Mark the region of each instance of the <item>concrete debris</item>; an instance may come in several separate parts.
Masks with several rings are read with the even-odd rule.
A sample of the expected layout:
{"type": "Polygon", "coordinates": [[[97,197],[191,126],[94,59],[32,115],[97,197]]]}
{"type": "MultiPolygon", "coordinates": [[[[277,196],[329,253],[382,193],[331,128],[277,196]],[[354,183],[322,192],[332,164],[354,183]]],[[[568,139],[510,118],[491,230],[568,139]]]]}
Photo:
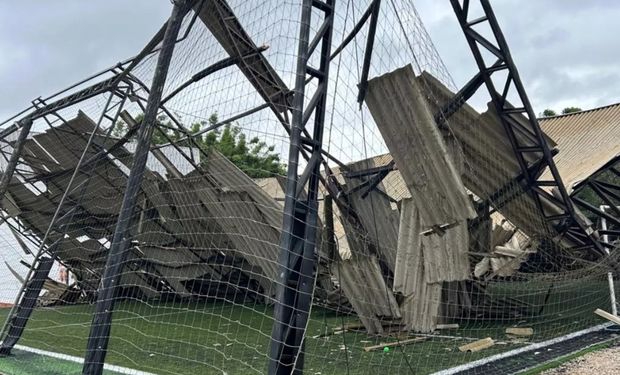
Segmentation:
{"type": "Polygon", "coordinates": [[[513,276],[530,254],[535,253],[538,245],[536,241],[533,241],[526,235],[504,219],[495,216],[492,224],[491,237],[492,238],[488,256],[483,257],[474,267],[474,277],[479,278],[484,276],[487,281],[496,276],[503,277],[513,276]]]}
{"type": "Polygon", "coordinates": [[[508,327],[510,328],[506,328],[505,332],[507,335],[520,336],[531,336],[535,333],[534,332],[533,328],[529,327],[508,327]]]}

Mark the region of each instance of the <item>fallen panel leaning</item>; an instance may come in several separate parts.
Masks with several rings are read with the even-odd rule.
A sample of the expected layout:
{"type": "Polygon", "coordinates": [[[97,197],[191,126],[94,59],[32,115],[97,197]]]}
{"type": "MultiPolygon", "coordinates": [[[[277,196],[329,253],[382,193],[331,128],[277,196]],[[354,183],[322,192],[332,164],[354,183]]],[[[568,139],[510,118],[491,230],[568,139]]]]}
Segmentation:
{"type": "Polygon", "coordinates": [[[350,259],[337,262],[332,265],[332,271],[341,288],[369,334],[384,334],[383,322],[390,323],[401,318],[401,312],[395,297],[384,279],[377,258],[371,255],[367,256],[353,255],[350,259]]]}
{"type": "Polygon", "coordinates": [[[441,133],[438,128],[417,83],[413,68],[409,65],[384,75],[371,79],[368,83],[367,105],[384,139],[389,150],[419,209],[422,221],[427,225],[432,226],[457,223],[476,216],[458,170],[450,156],[441,133]]]}
{"type": "Polygon", "coordinates": [[[349,202],[368,234],[369,240],[373,242],[378,252],[387,263],[392,271],[395,265],[398,232],[399,214],[397,208],[392,203],[393,199],[386,193],[386,189],[381,182],[373,189],[366,193],[365,189],[357,189],[369,178],[351,177],[352,173],[358,172],[386,165],[385,159],[391,159],[388,154],[382,157],[366,159],[347,165],[347,171],[342,173],[342,178],[345,183],[343,187],[348,193],[349,202]]]}
{"type": "Polygon", "coordinates": [[[407,330],[412,330],[420,332],[430,332],[434,330],[438,321],[442,299],[442,286],[444,282],[460,281],[469,279],[470,269],[469,260],[467,252],[469,243],[466,224],[460,224],[445,233],[441,236],[435,233],[424,235],[424,226],[418,209],[413,199],[403,199],[401,203],[400,225],[398,239],[398,249],[396,267],[394,275],[394,292],[402,296],[400,307],[402,316],[402,322],[407,330]]]}

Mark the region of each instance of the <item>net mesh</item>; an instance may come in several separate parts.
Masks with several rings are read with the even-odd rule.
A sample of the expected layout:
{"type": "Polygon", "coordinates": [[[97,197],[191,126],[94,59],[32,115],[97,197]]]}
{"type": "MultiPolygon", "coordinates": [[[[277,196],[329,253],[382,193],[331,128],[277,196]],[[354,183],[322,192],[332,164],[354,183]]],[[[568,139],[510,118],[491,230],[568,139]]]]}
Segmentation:
{"type": "MultiPolygon", "coordinates": [[[[433,118],[458,90],[423,25],[412,0],[383,0],[381,4],[369,73],[370,81],[364,104],[357,102],[369,27],[367,21],[350,41],[348,37],[373,4],[370,0],[336,2],[325,119],[323,177],[333,180],[341,194],[336,197],[320,185],[316,280],[303,349],[305,374],[431,373],[590,327],[600,322],[592,313],[595,308],[611,309],[607,266],[586,252],[571,253],[515,177],[521,172],[494,111],[464,106],[441,124],[433,118]],[[372,183],[383,169],[383,179],[372,183]]],[[[245,374],[266,372],[278,280],[280,245],[289,146],[290,104],[297,72],[301,1],[217,1],[199,1],[183,20],[168,73],[147,164],[128,231],[129,244],[118,287],[106,363],[119,373],[194,374],[245,374]],[[227,68],[217,65],[233,57],[227,68]]],[[[98,291],[136,148],[136,133],[143,118],[161,45],[157,45],[112,92],[101,93],[36,119],[3,200],[1,299],[11,305],[21,293],[29,267],[43,282],[41,295],[29,297],[35,306],[13,356],[0,359],[0,371],[29,367],[36,373],[67,373],[81,369],[98,291]],[[54,260],[49,275],[39,271],[47,258],[54,260]]],[[[6,169],[17,135],[17,131],[2,139],[2,169],[6,169]]],[[[321,28],[321,11],[312,11],[311,36],[321,28]]],[[[316,80],[307,79],[305,104],[317,88],[316,80]]],[[[94,79],[99,81],[120,72],[118,68],[94,79]]],[[[10,305],[0,311],[10,324],[10,305]]],[[[318,53],[309,62],[318,65],[318,53]]],[[[298,173],[307,165],[301,160],[298,173]]]]}

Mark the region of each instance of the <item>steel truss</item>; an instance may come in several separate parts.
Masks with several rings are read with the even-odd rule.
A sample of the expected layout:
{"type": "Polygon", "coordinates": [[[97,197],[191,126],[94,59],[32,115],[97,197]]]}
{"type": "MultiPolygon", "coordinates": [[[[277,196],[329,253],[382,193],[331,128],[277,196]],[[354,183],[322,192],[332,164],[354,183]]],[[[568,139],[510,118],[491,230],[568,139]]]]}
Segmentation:
{"type": "MultiPolygon", "coordinates": [[[[105,118],[112,122],[111,131],[122,110],[126,99],[130,97],[140,99],[135,93],[133,87],[136,82],[149,94],[149,89],[129,72],[149,55],[164,50],[163,44],[158,47],[171,23],[167,22],[155,35],[139,54],[74,84],[44,99],[38,98],[32,101],[32,106],[2,123],[3,124],[26,113],[22,119],[0,132],[0,139],[5,141],[6,137],[19,130],[20,132],[0,182],[0,196],[4,196],[9,184],[16,172],[25,181],[31,180],[22,174],[16,167],[23,150],[24,143],[29,134],[34,120],[42,118],[55,131],[47,116],[54,116],[64,123],[67,123],[58,113],[58,111],[99,95],[111,93],[98,124],[105,118]],[[106,75],[112,76],[63,97],[59,97],[81,85],[106,75]],[[120,98],[116,112],[112,117],[107,113],[113,109],[109,103],[114,95],[120,98]]],[[[45,238],[52,232],[60,233],[63,229],[65,219],[79,207],[75,206],[63,215],[59,216],[66,197],[83,186],[76,186],[71,189],[71,184],[64,194],[43,240],[36,243],[29,239],[38,248],[28,273],[4,325],[0,337],[4,339],[2,343],[2,354],[8,354],[19,339],[34,305],[29,296],[38,295],[43,284],[38,282],[47,268],[41,265],[46,255],[58,261],[53,252],[53,244],[46,247],[45,238]]],[[[90,140],[99,152],[87,160],[81,159],[75,169],[51,173],[49,177],[55,177],[59,173],[74,174],[96,165],[106,159],[107,155],[124,144],[139,131],[141,127],[135,127],[107,150],[99,146],[92,136],[90,140]]],[[[173,45],[185,39],[197,16],[195,15],[185,33],[180,39],[176,39],[177,32],[168,45],[173,45]]],[[[187,13],[196,0],[181,0],[183,12],[187,13]]],[[[86,369],[88,362],[85,363],[85,373],[98,373],[96,369],[86,369]]],[[[218,70],[229,65],[226,62],[217,65],[218,70]]],[[[1,219],[13,228],[14,226],[5,217],[1,219]]],[[[161,102],[154,109],[161,108],[167,113],[161,102]]],[[[180,27],[181,18],[175,27],[180,27]]],[[[204,78],[206,72],[202,72],[204,78]]]]}
{"type": "MultiPolygon", "coordinates": [[[[19,340],[49,272],[50,268],[47,263],[57,260],[54,249],[58,241],[46,246],[48,240],[52,234],[60,234],[60,239],[66,234],[62,222],[68,216],[72,216],[77,206],[70,209],[61,217],[62,210],[68,202],[68,196],[73,192],[83,186],[72,187],[72,183],[76,175],[89,163],[85,161],[85,149],[76,167],[67,188],[60,199],[52,219],[42,239],[36,244],[37,250],[32,263],[17,296],[0,334],[2,341],[0,345],[0,354],[7,355],[19,340]]],[[[16,164],[19,159],[32,124],[32,118],[43,118],[54,131],[54,127],[47,118],[48,114],[54,116],[64,123],[67,123],[55,110],[76,103],[64,98],[48,105],[41,98],[32,102],[36,110],[33,115],[25,118],[18,140],[15,144],[8,166],[3,176],[0,194],[4,195],[14,174],[17,173],[25,181],[29,181],[21,172],[16,170],[16,164]]],[[[122,80],[117,80],[114,87],[108,87],[109,96],[96,127],[91,134],[87,145],[94,144],[94,137],[105,117],[115,122],[131,88],[130,86],[121,85],[122,80]],[[113,98],[119,89],[125,90],[121,97],[114,118],[106,114],[115,109],[111,104],[113,98]]],[[[86,98],[91,97],[92,88],[88,88],[70,96],[79,103],[86,98]]],[[[26,252],[27,247],[23,247],[26,252]]]]}
{"type": "Polygon", "coordinates": [[[582,208],[586,213],[599,219],[604,218],[607,222],[610,228],[605,228],[598,231],[601,237],[601,244],[612,251],[617,245],[609,241],[610,236],[618,238],[620,234],[620,182],[620,157],[615,157],[586,179],[575,186],[571,194],[571,198],[574,204],[582,208]],[[605,210],[590,203],[583,199],[583,194],[587,191],[602,203],[609,208],[605,210]]]}
{"type": "Polygon", "coordinates": [[[602,256],[606,255],[594,233],[576,213],[572,202],[567,192],[554,162],[553,157],[529,100],[503,34],[490,4],[488,0],[479,0],[484,16],[471,20],[469,0],[450,0],[461,27],[476,61],[479,72],[455,97],[445,108],[447,116],[453,113],[484,83],[491,97],[496,112],[505,130],[520,167],[524,190],[533,198],[545,221],[559,232],[560,236],[569,239],[574,245],[573,250],[588,248],[602,256]],[[497,88],[493,78],[499,76],[498,72],[504,72],[506,77],[500,92],[497,88]],[[531,168],[526,159],[527,154],[536,156],[540,162],[537,168],[531,168]],[[550,202],[561,210],[560,214],[546,212],[544,201],[550,202]],[[550,172],[551,178],[544,181],[539,180],[540,174],[546,167],[550,172]],[[510,93],[515,93],[519,102],[512,105],[507,100],[510,93]],[[486,25],[492,36],[491,40],[485,36],[479,30],[486,25]],[[493,57],[494,61],[491,65],[486,62],[483,53],[493,57]],[[558,191],[557,197],[548,191],[558,191]],[[523,138],[529,143],[524,144],[523,138]]]}

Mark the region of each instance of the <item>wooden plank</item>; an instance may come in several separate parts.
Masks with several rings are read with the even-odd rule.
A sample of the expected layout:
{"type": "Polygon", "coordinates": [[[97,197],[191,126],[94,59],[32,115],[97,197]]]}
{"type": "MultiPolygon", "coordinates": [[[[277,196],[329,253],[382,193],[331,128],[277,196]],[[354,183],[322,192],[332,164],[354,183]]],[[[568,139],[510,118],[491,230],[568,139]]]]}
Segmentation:
{"type": "Polygon", "coordinates": [[[460,346],[459,349],[462,352],[476,352],[490,347],[494,345],[495,343],[493,339],[489,337],[470,343],[460,346]]]}
{"type": "Polygon", "coordinates": [[[438,330],[440,330],[445,329],[443,330],[452,329],[457,329],[459,328],[459,324],[437,324],[436,329],[438,330]]]}
{"type": "Polygon", "coordinates": [[[601,309],[597,309],[593,312],[596,314],[618,325],[620,325],[620,317],[616,316],[605,311],[601,309]]]}
{"type": "Polygon", "coordinates": [[[381,344],[365,347],[364,348],[364,352],[369,352],[374,350],[383,349],[386,347],[390,348],[391,347],[395,347],[407,345],[412,343],[425,341],[429,339],[429,337],[417,337],[411,339],[401,340],[393,342],[387,343],[379,343],[381,344]]]}
{"type": "Polygon", "coordinates": [[[510,327],[505,329],[505,333],[510,335],[521,336],[532,336],[534,332],[532,327],[510,327]]]}

